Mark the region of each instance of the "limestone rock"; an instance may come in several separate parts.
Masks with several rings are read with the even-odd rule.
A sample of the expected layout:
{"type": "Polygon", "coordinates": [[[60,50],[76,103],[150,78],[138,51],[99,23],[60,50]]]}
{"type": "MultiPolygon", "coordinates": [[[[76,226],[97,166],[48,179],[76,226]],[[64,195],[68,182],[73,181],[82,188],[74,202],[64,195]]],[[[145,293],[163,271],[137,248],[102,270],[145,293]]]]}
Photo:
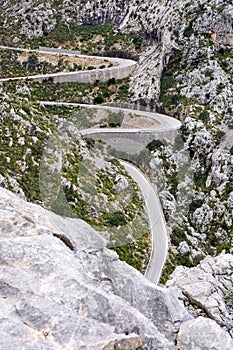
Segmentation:
{"type": "Polygon", "coordinates": [[[2,349],[37,349],[75,349],[111,349],[115,348],[134,349],[141,346],[142,349],[159,349],[170,350],[175,349],[173,341],[181,323],[192,318],[171,292],[155,286],[134,269],[118,259],[117,254],[105,248],[105,241],[87,224],[81,220],[62,218],[34,204],[27,203],[7,190],[0,188],[0,233],[0,268],[1,272],[0,287],[1,320],[0,327],[2,338],[2,349]]]}
{"type": "Polygon", "coordinates": [[[170,212],[174,212],[176,205],[176,201],[173,195],[167,191],[162,191],[159,193],[159,197],[160,197],[163,209],[170,212]]]}
{"type": "Polygon", "coordinates": [[[177,338],[177,345],[180,350],[217,350],[221,349],[228,350],[232,350],[233,344],[231,337],[218,326],[213,320],[207,319],[203,317],[199,317],[193,320],[189,321],[182,324],[177,338]]]}
{"type": "MultiPolygon", "coordinates": [[[[7,190],[0,187],[0,277],[0,315],[1,349],[5,350],[38,349],[104,349],[145,349],[176,350],[174,343],[177,339],[180,350],[193,349],[212,349],[221,350],[224,344],[224,350],[230,350],[232,345],[229,335],[212,320],[201,317],[193,320],[173,293],[178,295],[182,294],[176,286],[170,290],[157,287],[145,279],[139,272],[118,259],[118,255],[105,247],[105,240],[87,224],[81,220],[60,217],[34,204],[29,204],[7,190]]],[[[232,272],[232,262],[228,255],[219,257],[214,267],[208,259],[202,262],[202,269],[216,274],[216,280],[211,281],[216,284],[216,288],[230,287],[230,279],[225,277],[232,272]]],[[[201,289],[201,274],[199,274],[199,282],[191,288],[193,299],[201,289]]],[[[218,312],[210,308],[211,316],[220,324],[218,312]]],[[[225,321],[225,329],[231,323],[225,321]]]]}
{"type": "Polygon", "coordinates": [[[192,314],[195,318],[199,315],[209,316],[225,329],[226,329],[232,334],[233,325],[232,304],[227,302],[227,296],[229,292],[233,290],[233,256],[230,254],[221,254],[216,257],[206,257],[197,267],[191,268],[180,266],[176,268],[166,286],[175,293],[179,299],[183,301],[186,307],[192,314]]]}

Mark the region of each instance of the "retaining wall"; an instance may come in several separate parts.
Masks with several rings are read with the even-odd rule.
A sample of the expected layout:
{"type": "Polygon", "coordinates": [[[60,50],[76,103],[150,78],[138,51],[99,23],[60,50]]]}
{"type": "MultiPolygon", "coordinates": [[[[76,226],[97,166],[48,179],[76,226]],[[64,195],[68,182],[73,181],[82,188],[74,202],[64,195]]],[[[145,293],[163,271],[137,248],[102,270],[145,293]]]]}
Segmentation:
{"type": "Polygon", "coordinates": [[[83,137],[90,138],[97,140],[102,140],[104,141],[120,139],[125,140],[133,140],[145,146],[149,143],[156,139],[163,141],[164,140],[174,140],[174,138],[178,135],[179,131],[179,130],[158,131],[144,132],[136,131],[138,132],[123,132],[119,127],[119,131],[110,132],[104,132],[104,128],[103,127],[103,132],[95,132],[94,129],[92,134],[90,131],[86,134],[87,133],[80,131],[83,136],[83,137]]]}
{"type": "Polygon", "coordinates": [[[50,80],[55,83],[73,82],[82,83],[93,83],[97,81],[97,80],[101,82],[105,82],[112,78],[119,79],[127,78],[128,76],[132,74],[136,66],[136,63],[128,66],[119,66],[103,69],[84,71],[61,73],[52,74],[40,76],[30,76],[30,78],[38,82],[43,82],[47,80],[50,80]]]}

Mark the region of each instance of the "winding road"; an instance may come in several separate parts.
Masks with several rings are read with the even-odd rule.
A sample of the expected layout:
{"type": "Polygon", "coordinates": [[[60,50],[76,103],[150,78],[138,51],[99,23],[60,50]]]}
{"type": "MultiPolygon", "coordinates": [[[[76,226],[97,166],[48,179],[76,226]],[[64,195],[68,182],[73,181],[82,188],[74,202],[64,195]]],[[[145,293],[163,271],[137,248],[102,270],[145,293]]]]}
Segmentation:
{"type": "Polygon", "coordinates": [[[145,201],[149,220],[151,235],[152,233],[152,247],[151,252],[150,259],[145,272],[145,277],[152,282],[156,284],[158,283],[161,276],[163,267],[165,263],[167,254],[168,246],[168,237],[166,224],[159,198],[155,190],[152,186],[149,181],[144,175],[141,171],[131,164],[124,161],[119,161],[125,168],[129,174],[135,181],[138,185],[141,191],[145,201]]]}
{"type": "Polygon", "coordinates": [[[104,82],[112,78],[119,79],[126,78],[133,72],[137,65],[136,61],[126,59],[111,57],[93,56],[81,55],[74,51],[68,50],[54,49],[50,48],[30,49],[21,48],[4,46],[0,46],[0,49],[5,50],[10,50],[22,52],[33,53],[45,54],[58,56],[60,55],[81,58],[85,58],[104,61],[105,60],[115,65],[106,68],[98,69],[87,70],[68,72],[61,72],[46,74],[40,74],[23,76],[3,78],[0,81],[1,82],[13,80],[22,80],[31,79],[35,81],[42,82],[46,80],[52,79],[54,83],[73,82],[86,83],[90,82],[91,84],[97,80],[104,82]]]}
{"type": "MultiPolygon", "coordinates": [[[[146,207],[148,215],[150,229],[152,237],[152,247],[150,259],[145,273],[145,277],[156,285],[159,281],[166,258],[168,249],[168,234],[166,224],[158,195],[155,188],[150,183],[150,182],[142,172],[136,167],[131,164],[124,161],[120,161],[131,177],[135,180],[139,187],[145,200],[146,207]]],[[[157,125],[153,128],[93,128],[81,130],[83,136],[90,136],[94,134],[106,134],[121,133],[137,135],[143,133],[150,133],[163,135],[174,132],[180,128],[181,124],[179,121],[174,118],[164,115],[156,113],[124,108],[99,105],[88,105],[75,103],[40,101],[39,103],[43,105],[62,105],[95,109],[109,110],[115,112],[121,111],[123,112],[132,113],[136,115],[151,118],[157,121],[157,125]]],[[[136,65],[134,61],[122,59],[113,59],[118,62],[119,66],[89,71],[88,73],[91,74],[96,70],[99,75],[99,70],[103,73],[108,70],[113,70],[117,68],[120,73],[122,68],[125,75],[125,67],[131,67],[131,69],[127,69],[127,73],[129,76],[136,65]]],[[[49,76],[65,76],[69,79],[70,75],[70,71],[66,73],[62,72],[46,75],[32,76],[0,79],[0,82],[9,80],[28,79],[46,78],[49,76]]],[[[41,50],[33,50],[0,46],[0,49],[11,49],[20,51],[35,52],[40,52],[52,54],[62,54],[59,49],[51,51],[41,50]]],[[[111,61],[113,58],[104,57],[100,58],[111,61]]],[[[80,72],[72,72],[72,75],[82,74],[80,72]]],[[[77,55],[77,53],[68,52],[69,55],[77,55]]],[[[91,57],[89,56],[80,56],[81,57],[91,57]]]]}
{"type": "Polygon", "coordinates": [[[44,101],[40,101],[40,104],[44,105],[57,106],[67,106],[80,107],[89,109],[93,109],[106,110],[114,112],[120,112],[131,113],[137,116],[143,116],[154,120],[158,122],[158,126],[155,128],[122,128],[118,129],[114,128],[93,128],[85,129],[81,130],[82,135],[89,135],[95,133],[104,133],[102,132],[111,133],[115,133],[120,131],[122,133],[137,133],[144,132],[148,133],[150,132],[154,134],[155,132],[162,133],[171,132],[179,129],[181,125],[180,121],[172,117],[165,115],[153,112],[143,111],[135,109],[116,107],[107,106],[103,105],[93,105],[77,103],[62,102],[44,101]]]}

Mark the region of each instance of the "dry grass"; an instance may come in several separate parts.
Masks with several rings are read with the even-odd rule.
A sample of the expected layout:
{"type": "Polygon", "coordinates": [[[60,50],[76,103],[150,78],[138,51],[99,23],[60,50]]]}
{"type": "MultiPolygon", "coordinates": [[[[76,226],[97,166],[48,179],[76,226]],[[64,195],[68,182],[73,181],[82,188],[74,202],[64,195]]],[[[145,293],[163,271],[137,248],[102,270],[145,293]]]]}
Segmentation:
{"type": "Polygon", "coordinates": [[[74,64],[75,64],[82,67],[82,70],[84,70],[91,66],[91,67],[98,68],[102,66],[108,67],[110,64],[110,62],[103,59],[85,58],[84,58],[77,56],[70,56],[63,54],[64,55],[59,54],[55,54],[51,53],[52,54],[44,53],[33,53],[23,52],[19,54],[18,60],[21,64],[28,61],[28,57],[33,54],[35,54],[38,58],[39,62],[47,62],[54,66],[58,66],[59,62],[64,67],[62,71],[69,71],[70,68],[73,68],[74,64]]]}

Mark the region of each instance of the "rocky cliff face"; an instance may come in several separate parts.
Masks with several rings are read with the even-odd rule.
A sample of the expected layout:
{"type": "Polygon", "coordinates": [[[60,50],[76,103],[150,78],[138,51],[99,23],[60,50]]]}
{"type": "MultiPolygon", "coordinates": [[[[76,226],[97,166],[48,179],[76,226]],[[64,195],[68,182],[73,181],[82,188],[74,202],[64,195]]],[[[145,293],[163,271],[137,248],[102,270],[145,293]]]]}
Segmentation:
{"type": "Polygon", "coordinates": [[[1,271],[0,288],[1,319],[0,326],[2,338],[0,347],[5,350],[14,349],[54,349],[160,349],[168,350],[177,349],[174,344],[178,341],[178,348],[182,350],[193,348],[198,349],[232,349],[232,339],[213,321],[200,317],[193,319],[173,294],[169,290],[156,287],[145,279],[140,273],[119,260],[117,255],[105,247],[106,241],[82,220],[62,218],[35,205],[26,203],[10,192],[0,188],[1,221],[0,226],[1,271]],[[210,330],[214,340],[204,336],[210,330]],[[197,337],[197,329],[203,334],[202,340],[200,345],[200,332],[197,337]]]}

